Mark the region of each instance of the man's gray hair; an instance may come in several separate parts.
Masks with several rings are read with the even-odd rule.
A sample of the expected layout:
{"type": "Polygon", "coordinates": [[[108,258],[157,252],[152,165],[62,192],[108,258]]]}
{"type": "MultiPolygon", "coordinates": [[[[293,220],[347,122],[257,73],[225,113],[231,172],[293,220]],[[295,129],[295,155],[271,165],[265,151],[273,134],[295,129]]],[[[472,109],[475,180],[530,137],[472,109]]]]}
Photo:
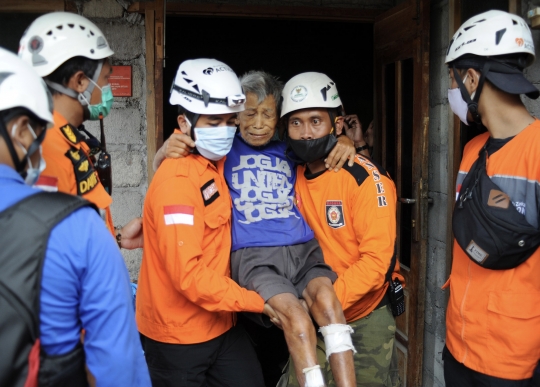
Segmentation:
{"type": "Polygon", "coordinates": [[[244,91],[244,93],[252,93],[257,96],[259,105],[267,97],[272,95],[274,98],[278,112],[281,107],[281,94],[283,87],[283,83],[276,77],[264,71],[255,71],[253,70],[246,73],[239,78],[244,91]]]}

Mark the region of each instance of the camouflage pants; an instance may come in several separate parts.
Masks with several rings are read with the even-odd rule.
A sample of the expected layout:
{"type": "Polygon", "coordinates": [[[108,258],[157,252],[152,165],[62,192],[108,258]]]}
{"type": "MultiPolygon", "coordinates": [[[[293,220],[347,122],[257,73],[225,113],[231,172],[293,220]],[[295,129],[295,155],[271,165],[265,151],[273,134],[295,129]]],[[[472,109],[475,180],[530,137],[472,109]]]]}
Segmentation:
{"type": "MultiPolygon", "coordinates": [[[[377,309],[365,317],[349,324],[353,329],[352,340],[357,352],[354,356],[354,360],[357,383],[357,387],[401,387],[397,366],[397,354],[394,348],[396,326],[395,321],[389,306],[377,309]]],[[[318,334],[317,351],[317,357],[328,387],[336,386],[329,364],[326,360],[324,340],[318,334]]],[[[276,387],[298,387],[299,385],[295,375],[294,366],[290,357],[285,372],[276,387]]]]}

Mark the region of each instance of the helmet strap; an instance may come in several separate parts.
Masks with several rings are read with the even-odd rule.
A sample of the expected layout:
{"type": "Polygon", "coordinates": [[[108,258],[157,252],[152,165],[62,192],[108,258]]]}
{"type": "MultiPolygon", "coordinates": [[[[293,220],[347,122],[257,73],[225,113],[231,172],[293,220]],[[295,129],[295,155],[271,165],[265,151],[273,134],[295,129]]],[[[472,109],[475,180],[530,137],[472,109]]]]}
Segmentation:
{"type": "Polygon", "coordinates": [[[488,60],[484,65],[482,70],[477,89],[475,93],[474,98],[471,98],[454,64],[453,67],[454,77],[460,89],[462,96],[467,103],[468,109],[472,116],[475,123],[481,126],[481,117],[478,110],[478,103],[485,81],[486,74],[488,74],[491,64],[488,60]]]}
{"type": "Polygon", "coordinates": [[[6,125],[4,121],[4,116],[0,113],[0,134],[4,139],[9,151],[16,171],[20,174],[22,174],[27,164],[27,158],[25,157],[21,160],[19,159],[14,146],[11,138],[7,130],[6,125]]]}
{"type": "Polygon", "coordinates": [[[332,127],[331,128],[330,134],[334,133],[334,136],[336,131],[335,127],[335,123],[337,119],[337,116],[334,110],[335,109],[327,109],[327,111],[329,115],[332,127]]]}
{"type": "Polygon", "coordinates": [[[89,78],[91,81],[85,91],[78,93],[74,90],[66,87],[58,83],[51,81],[47,79],[45,81],[49,87],[62,94],[64,94],[70,97],[78,100],[80,104],[84,107],[89,105],[92,93],[94,89],[100,74],[103,66],[104,60],[99,60],[98,64],[92,78],[89,78]]]}

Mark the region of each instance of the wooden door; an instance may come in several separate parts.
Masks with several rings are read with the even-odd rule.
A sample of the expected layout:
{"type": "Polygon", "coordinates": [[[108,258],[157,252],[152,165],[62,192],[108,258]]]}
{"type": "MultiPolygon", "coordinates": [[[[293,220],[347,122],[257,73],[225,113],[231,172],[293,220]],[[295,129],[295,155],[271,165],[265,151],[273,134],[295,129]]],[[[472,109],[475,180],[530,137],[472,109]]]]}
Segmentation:
{"type": "Polygon", "coordinates": [[[397,318],[396,346],[398,351],[400,374],[403,386],[416,387],[422,386],[422,372],[427,230],[428,131],[429,51],[429,0],[408,0],[378,17],[374,25],[376,117],[375,134],[376,147],[374,157],[379,160],[391,175],[396,184],[398,195],[397,217],[398,225],[397,238],[398,256],[406,282],[405,294],[406,302],[406,312],[397,318]]]}

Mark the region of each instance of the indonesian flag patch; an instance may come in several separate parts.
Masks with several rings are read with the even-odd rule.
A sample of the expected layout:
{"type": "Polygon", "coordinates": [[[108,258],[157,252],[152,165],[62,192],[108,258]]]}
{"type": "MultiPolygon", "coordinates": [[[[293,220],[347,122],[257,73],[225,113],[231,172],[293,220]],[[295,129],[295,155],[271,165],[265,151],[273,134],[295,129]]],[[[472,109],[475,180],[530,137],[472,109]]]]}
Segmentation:
{"type": "Polygon", "coordinates": [[[44,191],[51,192],[57,192],[58,190],[58,179],[57,177],[41,175],[38,179],[34,185],[35,188],[38,188],[44,191]]]}
{"type": "Polygon", "coordinates": [[[171,205],[169,206],[164,206],[164,220],[166,225],[181,224],[194,226],[194,207],[185,205],[171,205]]]}
{"type": "Polygon", "coordinates": [[[333,228],[340,228],[345,226],[345,221],[343,215],[343,205],[341,200],[326,200],[326,216],[328,225],[333,228]]]}

